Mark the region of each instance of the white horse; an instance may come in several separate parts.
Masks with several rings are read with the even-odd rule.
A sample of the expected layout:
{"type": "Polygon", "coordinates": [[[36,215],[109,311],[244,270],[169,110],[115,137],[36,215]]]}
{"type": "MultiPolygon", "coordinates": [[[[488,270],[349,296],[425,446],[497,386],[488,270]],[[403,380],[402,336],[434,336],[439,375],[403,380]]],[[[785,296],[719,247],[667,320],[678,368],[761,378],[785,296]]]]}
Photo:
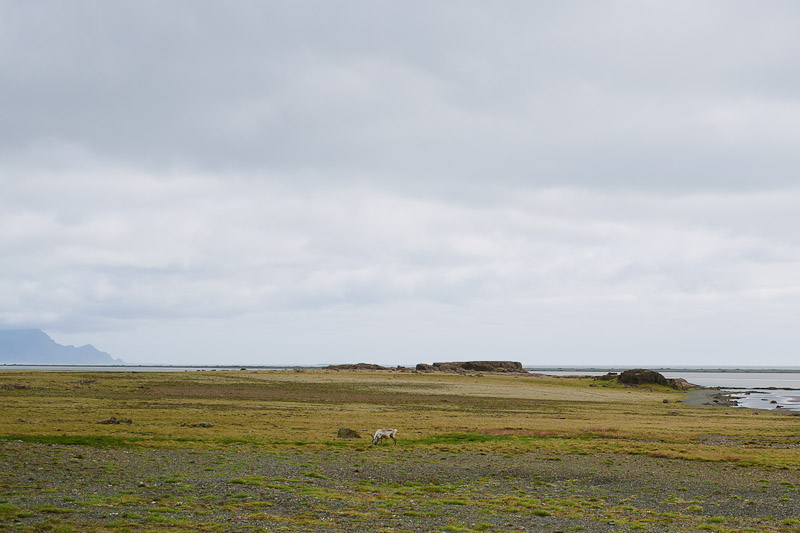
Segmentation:
{"type": "Polygon", "coordinates": [[[376,431],[373,437],[373,445],[375,445],[382,440],[390,438],[394,441],[395,447],[397,442],[396,439],[397,429],[383,428],[376,431]]]}

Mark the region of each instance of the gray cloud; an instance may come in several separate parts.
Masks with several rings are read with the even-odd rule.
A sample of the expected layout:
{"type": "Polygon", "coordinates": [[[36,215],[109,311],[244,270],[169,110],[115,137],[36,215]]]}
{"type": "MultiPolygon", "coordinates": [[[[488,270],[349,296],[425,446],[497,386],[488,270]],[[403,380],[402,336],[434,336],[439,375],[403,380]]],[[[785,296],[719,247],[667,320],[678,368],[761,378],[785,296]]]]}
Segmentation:
{"type": "Polygon", "coordinates": [[[2,149],[7,155],[32,150],[31,158],[39,159],[52,143],[77,146],[89,153],[141,168],[189,167],[201,170],[291,173],[294,179],[355,179],[387,185],[434,180],[454,186],[469,181],[484,184],[488,179],[516,186],[585,186],[684,190],[791,185],[798,157],[789,140],[797,133],[798,100],[796,5],[782,2],[770,9],[739,2],[602,3],[560,2],[557,6],[523,3],[496,5],[454,3],[410,5],[406,3],[284,4],[242,3],[233,8],[213,2],[113,4],[14,3],[6,6],[3,27],[2,149]]]}
{"type": "Polygon", "coordinates": [[[794,220],[800,191],[664,197],[658,194],[615,194],[579,189],[548,189],[482,205],[355,188],[323,187],[306,190],[227,177],[177,176],[166,179],[139,177],[105,183],[102,177],[61,176],[40,178],[53,189],[45,197],[60,200],[22,208],[13,205],[43,184],[27,180],[5,188],[11,195],[0,219],[6,231],[0,244],[5,251],[2,321],[11,324],[43,324],[64,332],[87,324],[104,331],[146,321],[209,321],[284,324],[279,337],[307,322],[326,331],[328,321],[343,321],[342,331],[385,317],[378,330],[391,339],[406,321],[428,321],[419,336],[433,336],[441,344],[442,325],[453,322],[475,330],[466,336],[514,329],[522,347],[527,337],[519,323],[528,318],[550,332],[535,343],[566,334],[570,323],[592,336],[605,335],[612,316],[621,342],[627,325],[658,321],[669,328],[690,318],[709,322],[704,335],[731,334],[714,318],[720,313],[761,324],[780,309],[793,314],[800,305],[797,274],[800,254],[793,231],[777,231],[776,221],[794,220]],[[90,198],[80,199],[81,191],[94,191],[90,198]]]}
{"type": "Polygon", "coordinates": [[[397,3],[153,3],[9,2],[0,11],[0,325],[44,327],[75,344],[90,342],[127,360],[214,360],[230,341],[249,363],[352,358],[410,362],[449,353],[485,357],[588,362],[687,361],[732,355],[744,362],[761,349],[788,365],[797,339],[787,318],[800,312],[797,173],[800,114],[797,22],[800,9],[788,1],[762,5],[722,2],[397,3]]]}

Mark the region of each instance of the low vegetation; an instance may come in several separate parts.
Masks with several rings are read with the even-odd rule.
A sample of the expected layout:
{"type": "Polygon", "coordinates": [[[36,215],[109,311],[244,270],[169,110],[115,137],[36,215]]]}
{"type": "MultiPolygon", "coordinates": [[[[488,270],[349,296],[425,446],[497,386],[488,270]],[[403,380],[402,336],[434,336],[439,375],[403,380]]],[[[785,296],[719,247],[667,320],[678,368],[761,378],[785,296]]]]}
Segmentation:
{"type": "Polygon", "coordinates": [[[450,375],[434,373],[347,371],[244,371],[136,372],[0,372],[0,406],[0,528],[90,531],[266,530],[388,530],[497,531],[539,528],[609,531],[629,530],[798,531],[797,489],[800,485],[800,416],[731,408],[690,407],[679,403],[687,394],[664,386],[629,387],[590,378],[551,378],[517,375],[450,375]],[[371,434],[379,427],[398,427],[398,445],[371,445],[371,434]],[[341,426],[358,431],[363,439],[337,439],[341,426]]]}

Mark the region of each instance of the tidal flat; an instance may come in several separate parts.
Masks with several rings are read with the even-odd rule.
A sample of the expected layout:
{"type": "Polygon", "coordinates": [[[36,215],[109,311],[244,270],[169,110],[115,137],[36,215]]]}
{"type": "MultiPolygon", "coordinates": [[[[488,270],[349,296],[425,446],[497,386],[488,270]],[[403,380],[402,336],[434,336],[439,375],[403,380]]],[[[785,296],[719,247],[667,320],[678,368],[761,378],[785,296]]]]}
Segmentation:
{"type": "Polygon", "coordinates": [[[558,378],[527,375],[457,375],[402,372],[240,371],[171,373],[0,371],[0,529],[26,531],[607,531],[800,531],[800,418],[792,414],[683,404],[687,393],[653,385],[633,388],[591,378],[558,378]],[[398,427],[398,444],[372,445],[369,434],[379,427],[398,427]],[[337,439],[340,426],[359,432],[361,439],[337,439]]]}

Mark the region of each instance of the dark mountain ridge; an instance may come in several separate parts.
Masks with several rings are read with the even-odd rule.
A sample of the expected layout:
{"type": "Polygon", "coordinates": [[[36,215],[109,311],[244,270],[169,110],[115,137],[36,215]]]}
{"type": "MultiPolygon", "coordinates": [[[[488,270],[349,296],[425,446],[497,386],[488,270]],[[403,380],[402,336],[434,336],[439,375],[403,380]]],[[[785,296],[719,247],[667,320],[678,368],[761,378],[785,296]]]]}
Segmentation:
{"type": "Polygon", "coordinates": [[[122,360],[114,358],[109,354],[98,350],[93,345],[85,345],[80,347],[59,345],[40,329],[16,329],[14,330],[0,330],[0,364],[87,365],[120,365],[125,364],[122,360]]]}

